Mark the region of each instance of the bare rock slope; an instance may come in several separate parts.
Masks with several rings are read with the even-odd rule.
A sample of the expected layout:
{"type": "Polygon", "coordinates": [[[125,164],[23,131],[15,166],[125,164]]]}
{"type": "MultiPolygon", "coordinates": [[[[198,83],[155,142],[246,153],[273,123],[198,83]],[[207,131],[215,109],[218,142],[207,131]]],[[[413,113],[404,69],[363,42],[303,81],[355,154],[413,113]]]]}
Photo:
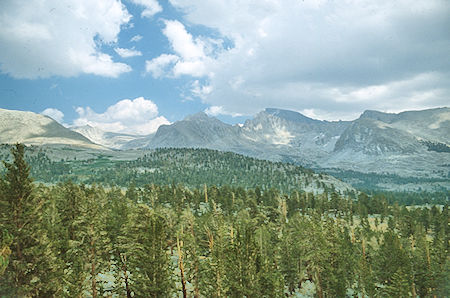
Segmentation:
{"type": "Polygon", "coordinates": [[[5,143],[10,144],[19,142],[30,145],[58,144],[69,145],[94,149],[104,149],[106,148],[92,142],[84,136],[65,127],[49,117],[31,112],[18,111],[10,110],[0,109],[0,143],[5,143]]]}

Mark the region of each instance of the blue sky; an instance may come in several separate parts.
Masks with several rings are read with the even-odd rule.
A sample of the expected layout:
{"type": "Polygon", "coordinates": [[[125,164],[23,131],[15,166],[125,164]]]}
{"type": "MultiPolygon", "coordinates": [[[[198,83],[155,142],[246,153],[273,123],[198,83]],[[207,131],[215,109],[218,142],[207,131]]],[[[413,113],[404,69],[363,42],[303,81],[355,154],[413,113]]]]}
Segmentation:
{"type": "Polygon", "coordinates": [[[173,122],[198,111],[204,111],[229,123],[238,123],[267,107],[277,107],[299,111],[310,117],[329,120],[354,119],[367,108],[390,112],[446,106],[450,106],[450,2],[444,0],[416,1],[403,0],[393,1],[257,0],[167,0],[43,0],[3,0],[0,6],[0,108],[42,112],[67,125],[93,125],[110,131],[148,133],[156,130],[159,125],[173,122]]]}

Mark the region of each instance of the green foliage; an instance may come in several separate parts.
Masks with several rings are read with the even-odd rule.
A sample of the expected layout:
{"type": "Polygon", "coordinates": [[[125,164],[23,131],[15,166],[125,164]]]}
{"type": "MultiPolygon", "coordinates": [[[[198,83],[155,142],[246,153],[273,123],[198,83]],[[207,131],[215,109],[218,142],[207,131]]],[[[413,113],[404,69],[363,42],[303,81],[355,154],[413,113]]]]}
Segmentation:
{"type": "MultiPolygon", "coordinates": [[[[344,170],[335,168],[327,169],[317,169],[348,183],[357,188],[366,192],[384,192],[384,185],[390,185],[424,184],[437,183],[447,183],[450,173],[446,168],[449,165],[443,165],[438,177],[432,177],[402,176],[396,174],[380,173],[371,172],[367,173],[350,170],[344,170]]],[[[437,190],[438,196],[440,192],[447,193],[448,198],[448,188],[442,187],[441,188],[433,187],[437,190]]],[[[421,191],[417,191],[420,193],[417,197],[421,196],[421,191]]],[[[410,194],[414,197],[414,192],[410,194]]],[[[424,199],[429,199],[425,197],[424,199]]]]}
{"type": "Polygon", "coordinates": [[[447,144],[436,142],[426,141],[422,141],[420,142],[426,146],[428,151],[443,152],[450,153],[450,146],[447,145],[447,144]]]}
{"type": "Polygon", "coordinates": [[[29,176],[30,169],[24,159],[24,145],[18,144],[10,150],[14,158],[12,163],[4,163],[7,171],[1,182],[0,196],[1,204],[0,226],[4,232],[1,242],[6,245],[4,255],[9,254],[9,262],[0,279],[0,295],[19,296],[55,295],[60,289],[59,285],[52,282],[58,268],[56,258],[43,223],[43,210],[45,206],[45,199],[35,193],[31,178],[29,176]]]}
{"type": "Polygon", "coordinates": [[[145,155],[134,160],[118,160],[99,155],[95,158],[84,160],[50,160],[46,153],[51,154],[43,149],[29,148],[28,161],[32,167],[32,176],[39,181],[49,183],[56,183],[71,180],[79,183],[94,184],[94,183],[112,186],[128,187],[131,182],[140,187],[144,186],[150,182],[159,185],[181,184],[193,188],[199,188],[205,184],[220,186],[229,185],[247,188],[258,188],[265,189],[276,188],[284,192],[289,192],[296,188],[308,186],[319,179],[318,175],[307,169],[290,164],[260,160],[229,152],[222,152],[208,149],[168,148],[149,150],[145,155]]]}
{"type": "MultiPolygon", "coordinates": [[[[295,188],[291,193],[275,188],[241,186],[237,184],[218,186],[167,183],[143,185],[138,176],[127,182],[128,188],[78,184],[70,181],[48,186],[34,184],[29,177],[29,168],[23,158],[23,147],[19,145],[13,150],[14,161],[5,164],[7,171],[0,181],[0,228],[2,232],[0,258],[0,297],[82,297],[86,296],[155,297],[187,296],[192,297],[291,297],[300,295],[322,297],[368,296],[406,297],[410,295],[448,297],[449,247],[448,205],[407,207],[390,203],[390,198],[383,195],[345,197],[331,190],[322,194],[305,193],[295,188]]],[[[273,176],[296,174],[284,170],[278,172],[273,168],[273,176]]],[[[231,158],[208,163],[225,166],[225,161],[233,162],[231,158]]],[[[182,169],[183,156],[179,155],[177,161],[182,169]]],[[[202,158],[208,159],[209,152],[205,151],[202,158]]],[[[298,174],[305,180],[312,177],[298,174]]],[[[169,150],[158,154],[174,153],[169,150]]]]}
{"type": "Polygon", "coordinates": [[[123,251],[121,255],[123,263],[126,263],[127,270],[130,272],[130,289],[137,297],[159,297],[169,295],[173,290],[174,286],[171,274],[173,270],[168,253],[168,229],[167,222],[163,215],[144,205],[138,205],[132,214],[129,223],[128,232],[122,242],[123,251]]]}
{"type": "Polygon", "coordinates": [[[10,246],[12,243],[12,236],[5,230],[3,230],[2,236],[0,242],[0,276],[2,276],[8,266],[9,262],[9,258],[11,254],[11,251],[10,246]]]}

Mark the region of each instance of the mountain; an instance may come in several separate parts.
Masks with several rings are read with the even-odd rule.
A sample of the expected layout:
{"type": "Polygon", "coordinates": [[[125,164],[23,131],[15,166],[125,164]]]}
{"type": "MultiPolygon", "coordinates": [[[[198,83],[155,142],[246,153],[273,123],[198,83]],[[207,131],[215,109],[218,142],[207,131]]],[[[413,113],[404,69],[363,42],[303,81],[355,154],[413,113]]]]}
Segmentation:
{"type": "Polygon", "coordinates": [[[259,113],[252,120],[247,120],[242,128],[242,135],[246,138],[251,139],[260,144],[271,144],[273,148],[268,148],[269,152],[265,151],[266,158],[283,161],[286,160],[295,162],[310,166],[316,165],[318,160],[327,156],[334,148],[336,142],[342,132],[348,127],[350,123],[345,121],[337,121],[333,122],[316,120],[305,116],[297,112],[278,109],[268,109],[259,113]]]}
{"type": "Polygon", "coordinates": [[[450,131],[450,109],[446,108],[440,108],[421,111],[410,111],[397,114],[388,113],[384,113],[376,111],[366,111],[361,115],[359,119],[355,120],[341,136],[339,140],[336,144],[335,151],[350,149],[376,155],[387,153],[414,154],[423,151],[424,147],[423,140],[427,141],[448,144],[450,141],[449,135],[450,131]]]}
{"type": "Polygon", "coordinates": [[[359,152],[360,151],[368,155],[379,155],[392,153],[405,154],[413,154],[421,151],[423,146],[419,141],[416,136],[409,133],[403,130],[395,128],[385,122],[364,118],[360,118],[352,123],[340,136],[335,145],[334,150],[336,152],[348,150],[359,152]]]}
{"type": "Polygon", "coordinates": [[[423,189],[432,190],[436,187],[450,189],[449,179],[450,175],[450,108],[439,108],[420,111],[409,111],[396,114],[373,111],[365,111],[357,120],[353,121],[340,136],[335,145],[333,152],[326,158],[319,161],[319,167],[342,178],[350,174],[353,178],[353,184],[366,180],[362,184],[370,184],[378,180],[378,187],[386,189],[398,189],[398,182],[404,190],[412,190],[423,189]],[[376,175],[353,175],[354,171],[376,175]]]}
{"type": "Polygon", "coordinates": [[[31,145],[56,144],[60,144],[95,149],[107,149],[92,142],[82,135],[64,127],[50,117],[30,112],[19,111],[0,109],[0,143],[5,143],[10,144],[19,142],[31,145]]]}
{"type": "Polygon", "coordinates": [[[70,129],[84,136],[92,142],[103,146],[108,148],[124,150],[148,146],[150,142],[153,135],[144,136],[128,134],[117,133],[111,132],[107,132],[95,127],[88,125],[83,126],[71,127],[70,129]]]}
{"type": "MultiPolygon", "coordinates": [[[[33,113],[1,110],[0,142],[11,143],[19,141],[31,144],[68,144],[76,146],[119,149],[192,148],[204,148],[225,151],[229,151],[248,156],[278,162],[287,162],[329,173],[357,185],[386,189],[450,189],[450,108],[441,108],[418,111],[409,111],[396,114],[367,110],[355,121],[324,121],[313,119],[294,111],[271,108],[267,108],[248,120],[241,126],[227,124],[204,113],[198,113],[187,117],[170,125],[161,125],[153,135],[143,136],[105,132],[93,127],[80,127],[69,130],[47,117],[33,113]]],[[[115,154],[127,159],[128,151],[122,151],[115,154]]],[[[136,153],[130,152],[130,159],[136,153]]]]}
{"type": "Polygon", "coordinates": [[[233,126],[222,122],[214,117],[210,117],[204,113],[201,112],[187,117],[170,125],[163,125],[159,127],[152,140],[147,148],[162,148],[166,147],[179,148],[187,147],[192,148],[206,148],[227,151],[231,151],[245,154],[257,150],[257,144],[251,140],[242,138],[240,126],[233,126]]]}
{"type": "Polygon", "coordinates": [[[172,147],[186,147],[205,148],[230,151],[266,160],[289,162],[332,173],[340,177],[347,177],[348,171],[365,173],[365,184],[377,176],[380,181],[379,188],[394,189],[399,187],[390,175],[396,175],[398,181],[408,177],[422,179],[424,183],[409,183],[407,190],[413,187],[432,190],[434,187],[450,189],[448,178],[450,171],[450,154],[444,151],[449,150],[450,108],[442,108],[419,111],[410,111],[396,114],[373,111],[366,111],[355,121],[321,121],[307,117],[297,112],[279,109],[269,108],[257,114],[253,119],[247,120],[242,127],[229,125],[203,113],[196,114],[171,125],[161,126],[147,148],[172,147]]]}
{"type": "Polygon", "coordinates": [[[152,148],[161,147],[207,147],[213,144],[215,147],[228,146],[232,145],[228,141],[236,132],[233,126],[224,123],[215,118],[210,118],[205,113],[201,112],[187,117],[181,121],[178,121],[170,125],[163,125],[159,127],[150,145],[152,148]]]}

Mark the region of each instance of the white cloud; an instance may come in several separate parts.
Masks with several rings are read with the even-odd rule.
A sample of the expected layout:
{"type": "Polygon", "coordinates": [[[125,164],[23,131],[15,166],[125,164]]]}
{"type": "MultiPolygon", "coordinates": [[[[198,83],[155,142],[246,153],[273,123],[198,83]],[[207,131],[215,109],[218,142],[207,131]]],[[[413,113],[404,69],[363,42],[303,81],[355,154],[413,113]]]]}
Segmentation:
{"type": "Polygon", "coordinates": [[[224,111],[222,106],[211,106],[211,107],[206,108],[204,112],[210,116],[215,116],[219,115],[224,114],[224,111]]]}
{"type": "Polygon", "coordinates": [[[207,85],[203,85],[198,81],[200,80],[195,80],[192,86],[191,90],[192,94],[200,98],[205,99],[213,90],[213,88],[211,86],[207,85]]]}
{"type": "Polygon", "coordinates": [[[118,48],[114,48],[115,52],[123,58],[135,57],[136,56],[142,56],[142,52],[139,51],[134,49],[118,48]]]}
{"type": "Polygon", "coordinates": [[[151,100],[145,99],[143,97],[139,97],[133,100],[125,99],[120,101],[113,105],[108,107],[104,113],[97,113],[89,107],[78,107],[76,110],[79,116],[73,123],[74,126],[81,126],[88,125],[99,128],[105,131],[146,135],[155,132],[160,125],[171,123],[163,116],[158,116],[158,108],[151,100]]]}
{"type": "Polygon", "coordinates": [[[148,72],[152,73],[153,77],[178,77],[184,75],[189,75],[195,77],[200,77],[209,75],[208,71],[210,64],[214,63],[214,59],[207,55],[206,52],[210,54],[214,53],[219,50],[221,46],[221,42],[213,39],[198,38],[194,39],[192,35],[188,33],[184,25],[178,21],[169,20],[165,20],[165,27],[162,32],[167,38],[175,54],[163,54],[153,59],[146,62],[148,72]]]}
{"type": "Polygon", "coordinates": [[[48,108],[46,109],[40,113],[40,114],[48,116],[58,122],[62,124],[63,122],[64,114],[60,110],[53,108],[48,108]]]}
{"type": "Polygon", "coordinates": [[[141,35],[137,35],[133,36],[130,40],[130,42],[138,42],[143,39],[143,36],[141,35]]]}
{"type": "Polygon", "coordinates": [[[183,75],[189,75],[195,77],[201,77],[207,74],[208,67],[205,65],[205,61],[201,60],[190,60],[192,61],[179,60],[175,65],[173,69],[174,76],[177,77],[183,75]]]}
{"type": "Polygon", "coordinates": [[[230,115],[233,117],[243,116],[239,113],[232,113],[225,110],[224,107],[220,106],[210,106],[203,111],[210,116],[226,115],[230,115]]]}
{"type": "Polygon", "coordinates": [[[205,56],[202,43],[194,42],[192,35],[187,32],[183,24],[178,21],[165,20],[165,27],[163,31],[164,34],[168,39],[174,51],[181,57],[186,60],[196,59],[200,59],[205,56]]]}
{"type": "Polygon", "coordinates": [[[129,65],[122,63],[114,63],[111,58],[111,56],[106,54],[100,53],[93,55],[86,55],[84,53],[69,51],[69,56],[73,62],[77,63],[81,67],[81,71],[85,73],[92,74],[109,77],[117,77],[121,74],[131,71],[131,67],[129,65]]]}
{"type": "MultiPolygon", "coordinates": [[[[224,38],[230,40],[231,46],[212,55],[205,54],[209,60],[196,58],[192,60],[206,61],[198,71],[190,73],[196,78],[204,78],[204,84],[212,91],[206,96],[197,90],[201,87],[191,89],[193,95],[201,98],[204,103],[220,107],[229,112],[252,114],[266,107],[274,106],[301,111],[308,109],[320,117],[349,119],[366,109],[396,110],[417,109],[448,105],[450,93],[450,62],[448,55],[450,40],[447,29],[450,25],[450,1],[434,0],[423,2],[408,0],[393,1],[385,0],[375,2],[367,0],[322,1],[272,0],[263,1],[251,0],[212,0],[208,1],[192,0],[170,0],[171,4],[183,12],[187,23],[209,27],[221,33],[224,38]]],[[[165,33],[171,43],[174,52],[179,56],[201,56],[201,43],[183,33],[180,25],[173,24],[170,35],[166,27],[165,33]],[[177,44],[190,44],[189,47],[178,47],[177,44]]]]}
{"type": "Polygon", "coordinates": [[[156,14],[162,11],[162,8],[158,2],[159,1],[153,0],[129,0],[133,3],[142,6],[144,6],[144,9],[142,13],[141,14],[142,17],[151,17],[156,14]]]}
{"type": "Polygon", "coordinates": [[[28,78],[49,77],[55,75],[59,75],[68,77],[86,73],[110,77],[117,77],[122,73],[132,71],[128,64],[114,62],[110,56],[101,52],[100,45],[109,45],[115,43],[122,26],[128,23],[131,17],[120,0],[49,0],[45,1],[35,0],[3,0],[1,4],[0,33],[0,70],[16,78],[28,78]]]}
{"type": "Polygon", "coordinates": [[[159,78],[166,75],[171,72],[171,69],[176,62],[180,59],[178,56],[174,55],[167,54],[163,54],[158,57],[151,60],[147,60],[146,63],[146,72],[151,74],[154,78],[159,78]]]}

